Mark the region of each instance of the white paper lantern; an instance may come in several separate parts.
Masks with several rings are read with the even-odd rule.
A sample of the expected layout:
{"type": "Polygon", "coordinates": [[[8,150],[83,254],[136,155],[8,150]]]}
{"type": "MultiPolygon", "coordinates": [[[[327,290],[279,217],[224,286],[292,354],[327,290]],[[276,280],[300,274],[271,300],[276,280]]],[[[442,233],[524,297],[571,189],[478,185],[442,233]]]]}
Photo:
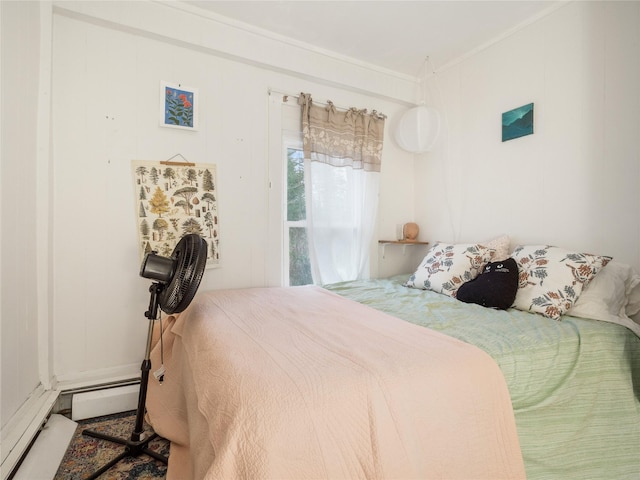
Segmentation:
{"type": "Polygon", "coordinates": [[[395,137],[398,144],[402,149],[415,153],[429,152],[434,145],[440,130],[440,116],[437,110],[422,105],[410,109],[404,113],[399,122],[395,133],[395,137]]]}

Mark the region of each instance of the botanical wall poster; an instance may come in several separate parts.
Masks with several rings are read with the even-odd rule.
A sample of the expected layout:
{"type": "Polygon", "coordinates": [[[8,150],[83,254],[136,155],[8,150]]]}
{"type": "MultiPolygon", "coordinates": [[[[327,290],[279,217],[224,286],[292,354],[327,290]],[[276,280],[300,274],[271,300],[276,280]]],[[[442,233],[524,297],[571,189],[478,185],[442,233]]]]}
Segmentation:
{"type": "Polygon", "coordinates": [[[134,187],[136,219],[141,262],[147,252],[155,251],[162,256],[170,256],[179,240],[186,234],[198,233],[208,244],[207,268],[219,266],[219,225],[216,178],[216,164],[180,164],[168,162],[133,161],[132,168],[134,187]]]}
{"type": "Polygon", "coordinates": [[[531,103],[503,113],[502,116],[502,142],[528,135],[533,133],[534,121],[534,104],[531,103]]]}
{"type": "Polygon", "coordinates": [[[196,89],[166,82],[161,82],[160,95],[160,126],[190,130],[197,130],[198,122],[198,92],[196,89]]]}

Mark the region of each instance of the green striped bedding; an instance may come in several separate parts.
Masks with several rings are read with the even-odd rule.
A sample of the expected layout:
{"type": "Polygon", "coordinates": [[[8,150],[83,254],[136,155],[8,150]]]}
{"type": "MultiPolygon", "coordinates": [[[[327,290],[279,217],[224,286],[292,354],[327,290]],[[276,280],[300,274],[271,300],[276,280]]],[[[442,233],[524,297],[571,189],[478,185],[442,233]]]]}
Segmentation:
{"type": "Polygon", "coordinates": [[[328,290],[410,322],[428,327],[477,346],[490,354],[501,368],[509,388],[528,479],[640,479],[640,338],[625,327],[609,323],[565,316],[559,322],[534,314],[516,310],[498,311],[471,304],[465,304],[445,295],[404,287],[407,275],[387,279],[347,282],[325,286],[328,290]]]}

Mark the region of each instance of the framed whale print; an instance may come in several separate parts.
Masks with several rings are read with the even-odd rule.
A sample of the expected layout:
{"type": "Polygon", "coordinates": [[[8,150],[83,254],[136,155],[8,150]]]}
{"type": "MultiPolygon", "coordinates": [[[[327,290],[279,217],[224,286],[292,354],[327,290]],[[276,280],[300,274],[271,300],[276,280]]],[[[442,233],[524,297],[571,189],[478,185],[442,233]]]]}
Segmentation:
{"type": "Polygon", "coordinates": [[[529,135],[534,133],[534,104],[530,103],[506,112],[502,113],[502,142],[515,139],[524,136],[529,135]]]}

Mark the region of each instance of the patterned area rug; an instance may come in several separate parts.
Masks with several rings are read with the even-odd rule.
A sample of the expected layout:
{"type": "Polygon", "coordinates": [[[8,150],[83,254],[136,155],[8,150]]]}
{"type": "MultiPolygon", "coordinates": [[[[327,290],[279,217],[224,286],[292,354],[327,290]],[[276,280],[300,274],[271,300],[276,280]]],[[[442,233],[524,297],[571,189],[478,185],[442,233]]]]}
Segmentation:
{"type": "MultiPolygon", "coordinates": [[[[81,480],[92,474],[124,451],[125,447],[116,443],[87,436],[82,434],[83,430],[88,429],[118,438],[129,439],[134,429],[136,416],[134,411],[80,421],[66,453],[53,480],[81,480]]],[[[144,454],[137,457],[126,457],[101,476],[99,480],[145,480],[164,479],[166,475],[166,465],[144,454]]],[[[149,448],[167,457],[169,453],[169,441],[158,437],[149,444],[149,448]]],[[[152,432],[151,428],[145,423],[145,432],[152,432]]]]}

